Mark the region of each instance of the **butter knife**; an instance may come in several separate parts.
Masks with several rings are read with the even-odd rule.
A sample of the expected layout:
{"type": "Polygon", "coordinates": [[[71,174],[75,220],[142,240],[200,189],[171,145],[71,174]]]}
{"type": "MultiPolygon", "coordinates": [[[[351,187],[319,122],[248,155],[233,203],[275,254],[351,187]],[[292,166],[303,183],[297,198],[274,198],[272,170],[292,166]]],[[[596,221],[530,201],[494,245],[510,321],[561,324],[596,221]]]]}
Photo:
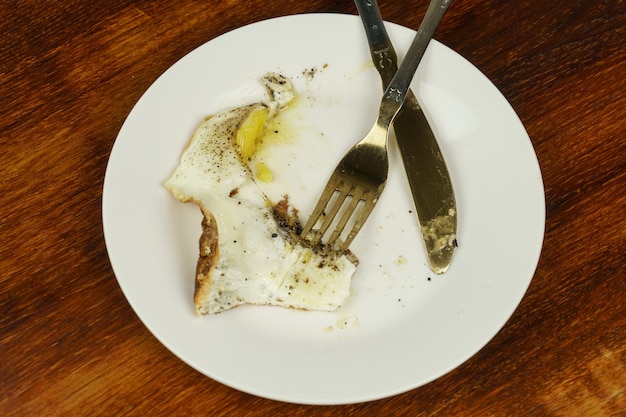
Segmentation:
{"type": "MultiPolygon", "coordinates": [[[[409,90],[404,103],[393,124],[396,138],[402,157],[414,202],[430,268],[434,273],[441,274],[448,270],[456,246],[457,220],[456,202],[450,176],[443,156],[434,134],[413,92],[409,90]]],[[[385,89],[393,77],[397,69],[397,56],[385,28],[376,0],[354,0],[364,27],[374,65],[380,74],[385,89]]],[[[435,0],[428,7],[434,7],[435,0]]]]}

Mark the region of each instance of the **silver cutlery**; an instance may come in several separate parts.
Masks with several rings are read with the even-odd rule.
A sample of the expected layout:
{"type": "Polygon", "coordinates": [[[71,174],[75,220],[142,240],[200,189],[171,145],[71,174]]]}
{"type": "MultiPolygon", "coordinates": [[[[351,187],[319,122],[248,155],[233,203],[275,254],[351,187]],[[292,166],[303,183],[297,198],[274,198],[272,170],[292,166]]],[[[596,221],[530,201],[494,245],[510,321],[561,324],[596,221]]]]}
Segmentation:
{"type": "MultiPolygon", "coordinates": [[[[302,240],[312,245],[323,244],[328,250],[342,252],[346,250],[367,219],[378,200],[386,184],[388,171],[387,143],[390,126],[405,100],[411,82],[431,38],[452,0],[433,0],[429,6],[425,16],[408,50],[404,60],[388,84],[383,95],[377,119],[369,134],[350,149],[336,167],[310,217],[300,234],[302,240]],[[331,233],[324,243],[327,232],[331,233]]],[[[431,224],[431,228],[438,225],[431,224]]]]}
{"type": "MultiPolygon", "coordinates": [[[[456,244],[457,218],[456,202],[451,178],[442,153],[429,123],[413,92],[409,89],[404,103],[393,122],[393,127],[404,164],[419,221],[430,268],[437,274],[445,273],[450,265],[456,244]]],[[[373,62],[381,76],[384,89],[389,85],[397,70],[397,56],[384,25],[376,0],[355,0],[367,37],[373,62]]],[[[433,0],[428,9],[447,7],[450,2],[433,0]]],[[[436,24],[424,29],[424,39],[430,40],[436,28],[436,24]]]]}

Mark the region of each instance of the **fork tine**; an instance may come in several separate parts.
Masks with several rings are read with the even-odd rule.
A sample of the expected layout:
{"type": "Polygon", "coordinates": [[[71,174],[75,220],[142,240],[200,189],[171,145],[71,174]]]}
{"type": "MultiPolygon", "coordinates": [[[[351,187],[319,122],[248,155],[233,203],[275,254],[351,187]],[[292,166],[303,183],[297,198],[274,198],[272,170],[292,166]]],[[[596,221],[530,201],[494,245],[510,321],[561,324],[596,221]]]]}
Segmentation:
{"type": "Polygon", "coordinates": [[[323,235],[319,233],[320,229],[314,230],[313,229],[322,218],[326,219],[330,217],[326,214],[326,209],[334,194],[337,188],[339,181],[335,178],[331,176],[315,206],[309,218],[301,232],[301,236],[306,240],[314,245],[318,243],[323,235]],[[312,232],[313,236],[309,236],[312,232]]]}
{"type": "Polygon", "coordinates": [[[325,196],[328,190],[325,190],[316,205],[309,218],[307,222],[303,228],[300,235],[305,240],[313,244],[317,244],[321,238],[318,231],[314,231],[313,228],[318,222],[322,216],[326,207],[328,200],[325,196]],[[309,236],[312,232],[313,236],[309,236]]]}
{"type": "Polygon", "coordinates": [[[352,197],[350,202],[342,214],[341,218],[335,227],[333,231],[328,240],[328,244],[331,245],[339,238],[348,222],[353,216],[359,204],[366,194],[367,191],[360,187],[352,187],[351,191],[348,195],[352,197]]]}
{"type": "Polygon", "coordinates": [[[352,241],[356,236],[365,222],[368,218],[374,207],[377,199],[370,201],[367,199],[362,199],[364,203],[360,211],[356,220],[346,238],[339,246],[337,250],[341,252],[347,250],[352,241]]]}
{"type": "MultiPolygon", "coordinates": [[[[351,190],[352,186],[340,180],[336,185],[329,184],[328,188],[324,193],[330,191],[327,197],[324,199],[322,211],[319,215],[320,217],[324,212],[323,221],[320,227],[315,232],[315,237],[310,241],[314,244],[319,243],[334,220],[337,213],[344,203],[351,190]],[[328,211],[323,210],[330,204],[328,211]],[[337,194],[333,201],[333,194],[337,194]]],[[[312,225],[313,228],[317,220],[312,225]]]]}

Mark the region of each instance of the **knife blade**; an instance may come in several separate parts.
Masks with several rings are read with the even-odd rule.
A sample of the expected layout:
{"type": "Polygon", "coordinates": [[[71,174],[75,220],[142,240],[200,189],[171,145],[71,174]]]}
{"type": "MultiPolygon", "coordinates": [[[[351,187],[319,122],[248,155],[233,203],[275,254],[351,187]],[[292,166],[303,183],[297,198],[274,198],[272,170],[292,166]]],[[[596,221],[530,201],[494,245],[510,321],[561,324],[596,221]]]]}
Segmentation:
{"type": "MultiPolygon", "coordinates": [[[[397,143],[401,154],[415,206],[429,265],[432,271],[438,274],[444,274],[449,268],[457,242],[457,214],[456,201],[450,175],[441,150],[431,127],[415,95],[409,90],[404,103],[393,124],[397,143]]],[[[373,62],[381,77],[384,90],[393,77],[397,69],[397,56],[384,25],[376,0],[354,0],[363,24],[368,41],[373,62]]]]}

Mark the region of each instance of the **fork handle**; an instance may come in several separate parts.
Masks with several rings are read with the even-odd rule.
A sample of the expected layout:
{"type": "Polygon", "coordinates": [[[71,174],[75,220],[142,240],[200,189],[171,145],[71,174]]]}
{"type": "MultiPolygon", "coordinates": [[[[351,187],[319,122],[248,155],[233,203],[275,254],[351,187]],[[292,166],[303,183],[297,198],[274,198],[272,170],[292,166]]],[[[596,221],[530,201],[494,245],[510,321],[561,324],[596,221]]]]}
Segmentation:
{"type": "Polygon", "coordinates": [[[406,54],[404,59],[390,83],[387,87],[383,95],[378,122],[382,126],[389,127],[395,116],[405,100],[410,84],[429,43],[433,36],[440,22],[453,0],[432,0],[429,5],[427,11],[413,40],[406,54]]]}

